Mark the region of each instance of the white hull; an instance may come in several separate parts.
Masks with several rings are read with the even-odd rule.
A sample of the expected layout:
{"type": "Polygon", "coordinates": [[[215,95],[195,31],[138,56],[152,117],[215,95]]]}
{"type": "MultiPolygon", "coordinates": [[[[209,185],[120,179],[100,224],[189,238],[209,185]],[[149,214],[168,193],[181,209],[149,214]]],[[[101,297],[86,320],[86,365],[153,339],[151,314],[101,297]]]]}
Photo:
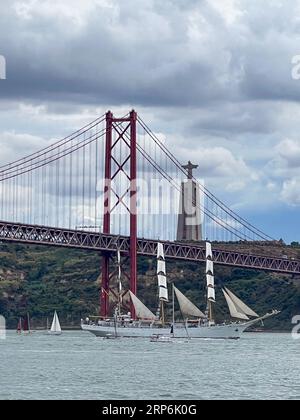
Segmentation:
{"type": "MultiPolygon", "coordinates": [[[[195,327],[187,328],[188,334],[190,338],[202,338],[225,339],[238,339],[248,326],[249,325],[236,323],[236,324],[195,327]]],[[[154,335],[158,334],[167,336],[170,332],[170,328],[163,328],[152,326],[135,326],[131,327],[123,327],[117,328],[117,337],[138,338],[149,338],[154,335]]],[[[82,329],[92,333],[98,337],[108,337],[115,336],[116,332],[114,327],[101,325],[102,326],[90,325],[86,325],[82,324],[82,329]]],[[[184,327],[175,328],[175,332],[174,337],[187,339],[187,333],[184,327]]]]}
{"type": "MultiPolygon", "coordinates": [[[[149,338],[154,335],[170,335],[170,327],[166,328],[158,327],[154,325],[144,325],[140,324],[130,325],[121,325],[116,328],[108,323],[102,322],[101,325],[92,325],[82,324],[81,326],[82,330],[90,332],[99,337],[105,338],[113,336],[131,338],[149,338]]],[[[279,313],[278,311],[274,311],[264,316],[248,322],[242,323],[221,324],[212,326],[193,326],[187,328],[188,336],[193,339],[195,338],[199,339],[239,339],[244,331],[251,326],[270,317],[279,313]]],[[[187,333],[185,328],[181,325],[174,328],[174,337],[179,338],[187,338],[187,333]]]]}

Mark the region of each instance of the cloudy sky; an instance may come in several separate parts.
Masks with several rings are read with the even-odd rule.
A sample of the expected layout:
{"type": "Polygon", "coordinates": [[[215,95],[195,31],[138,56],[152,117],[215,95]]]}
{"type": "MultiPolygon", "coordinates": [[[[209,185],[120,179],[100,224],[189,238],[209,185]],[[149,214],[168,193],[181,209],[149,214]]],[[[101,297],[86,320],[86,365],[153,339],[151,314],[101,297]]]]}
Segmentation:
{"type": "Polygon", "coordinates": [[[1,4],[0,27],[0,52],[7,60],[7,80],[0,80],[0,133],[1,149],[0,162],[4,163],[34,151],[71,132],[110,109],[116,114],[123,114],[134,107],[153,130],[164,136],[170,149],[184,161],[190,159],[199,164],[198,177],[205,180],[206,186],[244,217],[275,238],[283,237],[287,241],[300,240],[299,212],[300,206],[300,81],[292,77],[292,58],[300,54],[300,0],[294,0],[38,0],[3,0],[1,4]]]}

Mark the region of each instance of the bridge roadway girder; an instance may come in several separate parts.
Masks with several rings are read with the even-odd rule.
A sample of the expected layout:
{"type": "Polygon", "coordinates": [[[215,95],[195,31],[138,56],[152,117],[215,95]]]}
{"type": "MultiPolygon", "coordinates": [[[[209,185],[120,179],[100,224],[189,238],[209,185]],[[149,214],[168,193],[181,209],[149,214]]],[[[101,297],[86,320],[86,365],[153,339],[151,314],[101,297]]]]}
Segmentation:
{"type": "MultiPolygon", "coordinates": [[[[110,234],[103,234],[76,230],[72,230],[43,226],[14,223],[0,221],[0,241],[7,242],[41,245],[100,251],[116,252],[117,248],[124,254],[129,254],[130,244],[130,238],[125,236],[118,236],[110,234]]],[[[213,253],[215,263],[220,265],[243,268],[261,270],[287,274],[300,275],[300,261],[288,259],[241,253],[234,251],[214,249],[213,253]]],[[[167,258],[195,262],[205,262],[205,248],[195,244],[186,244],[175,242],[164,242],[165,254],[167,258]]],[[[139,255],[150,256],[156,256],[157,250],[157,241],[143,238],[137,239],[137,251],[139,255]]]]}

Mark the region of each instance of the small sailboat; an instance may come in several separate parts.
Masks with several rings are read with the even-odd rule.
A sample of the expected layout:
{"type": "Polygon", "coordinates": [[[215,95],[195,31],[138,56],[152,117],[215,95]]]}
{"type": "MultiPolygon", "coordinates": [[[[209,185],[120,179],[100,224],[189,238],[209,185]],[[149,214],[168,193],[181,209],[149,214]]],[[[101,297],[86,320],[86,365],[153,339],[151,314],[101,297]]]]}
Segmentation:
{"type": "Polygon", "coordinates": [[[62,332],[58,316],[56,311],[55,311],[52,323],[51,328],[48,332],[48,334],[53,335],[61,335],[62,333],[62,332]]]}
{"type": "Polygon", "coordinates": [[[24,319],[21,317],[19,319],[17,327],[17,331],[15,331],[19,334],[31,334],[30,317],[28,312],[26,316],[24,319]]]}
{"type": "Polygon", "coordinates": [[[31,333],[30,322],[30,318],[28,312],[27,315],[24,320],[23,326],[23,330],[24,334],[29,334],[31,333]]]}
{"type": "Polygon", "coordinates": [[[19,334],[23,333],[22,332],[22,319],[20,316],[17,327],[17,331],[15,331],[19,334]]]}

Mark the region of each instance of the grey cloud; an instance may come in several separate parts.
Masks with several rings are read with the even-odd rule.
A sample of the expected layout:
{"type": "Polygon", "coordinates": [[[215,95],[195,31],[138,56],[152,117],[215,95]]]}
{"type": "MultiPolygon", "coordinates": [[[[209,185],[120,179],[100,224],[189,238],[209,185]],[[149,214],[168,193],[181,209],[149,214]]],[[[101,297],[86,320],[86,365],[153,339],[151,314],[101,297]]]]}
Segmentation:
{"type": "Polygon", "coordinates": [[[261,13],[261,2],[240,1],[240,9],[246,10],[236,24],[227,28],[221,15],[205,1],[188,2],[168,1],[140,1],[132,0],[128,2],[113,1],[114,9],[104,8],[96,4],[85,16],[84,26],[75,29],[69,17],[48,16],[37,11],[30,20],[17,15],[11,4],[0,17],[2,45],[8,61],[8,80],[1,87],[1,98],[28,99],[38,99],[44,101],[61,101],[86,104],[109,104],[133,103],[146,106],[188,106],[197,107],[227,101],[237,102],[252,99],[296,100],[300,98],[300,84],[291,79],[290,57],[297,52],[297,38],[291,43],[291,38],[300,34],[294,15],[296,2],[289,1],[280,7],[269,1],[265,2],[265,13],[261,13]],[[13,25],[14,33],[9,30],[13,25]]]}
{"type": "MultiPolygon", "coordinates": [[[[0,81],[0,100],[1,132],[6,133],[15,130],[17,134],[32,135],[48,144],[51,137],[60,138],[92,119],[111,107],[117,113],[135,106],[154,129],[167,135],[169,147],[175,152],[186,149],[182,156],[188,157],[192,148],[196,155],[204,148],[222,147],[230,151],[235,160],[241,159],[249,169],[265,171],[265,177],[247,190],[247,199],[237,194],[231,200],[249,205],[250,196],[256,204],[271,176],[267,162],[273,160],[276,147],[285,137],[298,140],[300,83],[291,78],[291,57],[299,53],[300,27],[298,18],[300,1],[290,0],[283,2],[248,0],[235,1],[239,13],[231,25],[214,5],[219,3],[206,0],[120,0],[52,1],[36,2],[36,8],[26,16],[27,1],[22,16],[17,14],[14,0],[1,10],[0,23],[0,53],[7,58],[7,81],[0,81]],[[23,109],[20,104],[44,108],[36,114],[23,109]],[[58,6],[67,10],[55,11],[58,6]]],[[[214,184],[218,193],[224,194],[224,190],[235,182],[234,177],[226,182],[219,177],[214,184]]],[[[284,181],[287,175],[281,172],[273,182],[284,181]]],[[[208,181],[216,175],[208,169],[206,173],[208,181]]],[[[23,154],[24,142],[20,148],[23,154]]]]}
{"type": "MultiPolygon", "coordinates": [[[[183,9],[183,2],[174,7],[175,2],[167,2],[163,7],[156,2],[149,2],[148,8],[136,8],[137,2],[132,0],[129,7],[122,2],[117,2],[120,7],[117,15],[111,20],[102,15],[103,10],[98,7],[87,18],[85,26],[76,33],[66,33],[67,20],[62,21],[37,15],[33,21],[17,17],[11,7],[1,19],[1,32],[9,33],[8,27],[14,22],[16,35],[11,39],[4,35],[3,45],[6,46],[9,65],[9,78],[6,84],[2,86],[1,93],[3,97],[48,100],[73,101],[83,103],[134,103],[151,106],[164,105],[196,105],[213,100],[217,100],[220,94],[225,94],[226,87],[218,78],[224,71],[220,57],[221,50],[210,50],[209,45],[202,45],[189,39],[190,19],[193,15],[192,8],[198,13],[202,11],[204,20],[209,9],[206,2],[197,2],[183,9]],[[214,59],[218,60],[217,67],[214,59]]],[[[213,35],[211,23],[206,21],[207,30],[213,35]]]]}

